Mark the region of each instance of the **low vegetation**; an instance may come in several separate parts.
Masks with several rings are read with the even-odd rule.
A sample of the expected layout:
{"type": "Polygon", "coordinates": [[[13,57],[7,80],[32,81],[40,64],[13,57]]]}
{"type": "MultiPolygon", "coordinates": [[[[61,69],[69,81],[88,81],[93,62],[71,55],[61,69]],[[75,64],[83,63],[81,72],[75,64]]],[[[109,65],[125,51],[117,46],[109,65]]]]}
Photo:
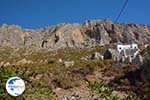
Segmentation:
{"type": "Polygon", "coordinates": [[[92,95],[94,93],[95,95],[95,93],[99,95],[99,98],[101,98],[101,100],[119,100],[119,97],[117,96],[112,95],[112,90],[106,86],[105,82],[101,80],[94,80],[96,81],[91,81],[89,85],[90,88],[92,92],[92,95]]]}
{"type": "Polygon", "coordinates": [[[7,100],[32,100],[30,99],[35,100],[41,100],[42,98],[44,99],[53,100],[53,94],[51,90],[52,89],[50,89],[45,86],[46,82],[45,84],[42,80],[34,80],[36,81],[31,80],[31,78],[30,74],[29,74],[25,72],[17,72],[15,68],[11,67],[7,67],[9,68],[4,68],[0,70],[0,84],[1,82],[0,87],[1,87],[0,90],[0,99],[2,100],[6,100],[7,97],[7,100]],[[24,93],[18,97],[14,97],[8,94],[5,88],[6,83],[7,81],[10,77],[14,77],[15,76],[21,77],[24,80],[26,85],[26,89],[24,93]]]}
{"type": "MultiPolygon", "coordinates": [[[[101,54],[103,54],[105,50],[102,46],[97,48],[85,49],[70,49],[68,48],[62,49],[55,51],[49,51],[33,52],[27,55],[26,56],[25,50],[21,49],[18,53],[14,51],[10,48],[7,48],[7,52],[2,49],[0,51],[0,61],[9,62],[11,63],[11,65],[0,69],[0,88],[0,99],[2,100],[6,98],[8,99],[6,100],[16,100],[16,98],[9,95],[6,91],[5,86],[6,82],[10,77],[17,76],[21,77],[25,82],[26,84],[26,89],[22,96],[17,97],[17,100],[42,100],[40,99],[52,100],[56,97],[55,96],[53,92],[53,89],[60,88],[67,90],[76,87],[80,87],[86,80],[89,84],[89,88],[92,96],[93,95],[99,95],[97,96],[103,100],[120,100],[120,97],[112,94],[113,90],[113,89],[107,86],[105,82],[106,81],[101,80],[97,79],[99,80],[90,81],[86,79],[88,75],[95,75],[95,71],[102,69],[103,71],[103,75],[108,77],[118,75],[120,77],[124,77],[128,74],[124,72],[128,70],[136,67],[130,64],[126,65],[120,69],[112,69],[112,65],[116,65],[114,64],[118,63],[111,60],[93,60],[89,59],[85,60],[81,60],[82,57],[84,57],[88,56],[94,52],[97,51],[101,54]],[[34,62],[31,64],[12,65],[15,63],[23,59],[30,60],[34,62]],[[63,62],[65,61],[74,61],[75,64],[72,66],[66,67],[63,62]],[[59,62],[59,59],[62,59],[62,62],[59,62]],[[14,52],[12,56],[11,52],[14,52]]],[[[135,91],[131,91],[130,93],[127,92],[127,96],[125,100],[137,100],[139,99],[135,91]]],[[[142,95],[149,94],[149,90],[148,86],[145,86],[142,95]]]]}

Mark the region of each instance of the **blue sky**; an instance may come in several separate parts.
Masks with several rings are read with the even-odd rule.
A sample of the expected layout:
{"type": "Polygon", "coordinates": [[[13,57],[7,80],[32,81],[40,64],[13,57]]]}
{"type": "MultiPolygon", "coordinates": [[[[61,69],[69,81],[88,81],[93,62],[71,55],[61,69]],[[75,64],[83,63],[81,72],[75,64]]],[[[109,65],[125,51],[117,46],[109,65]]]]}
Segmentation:
{"type": "MultiPolygon", "coordinates": [[[[9,24],[14,24],[22,26],[24,28],[30,29],[34,29],[42,27],[51,25],[55,25],[64,22],[75,22],[82,23],[86,21],[87,20],[101,19],[102,20],[107,18],[113,21],[115,21],[115,20],[123,5],[125,1],[126,0],[0,0],[0,26],[4,23],[9,24]]],[[[136,23],[145,24],[150,24],[150,0],[129,0],[129,1],[127,5],[118,22],[136,23]]]]}

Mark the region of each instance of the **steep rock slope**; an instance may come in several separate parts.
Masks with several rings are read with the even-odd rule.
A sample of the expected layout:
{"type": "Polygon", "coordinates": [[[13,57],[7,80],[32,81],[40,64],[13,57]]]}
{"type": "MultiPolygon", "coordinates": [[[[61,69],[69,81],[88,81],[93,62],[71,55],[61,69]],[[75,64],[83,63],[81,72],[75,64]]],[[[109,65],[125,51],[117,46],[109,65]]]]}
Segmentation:
{"type": "Polygon", "coordinates": [[[9,46],[14,48],[19,47],[24,47],[29,46],[38,50],[41,49],[45,49],[50,50],[67,47],[82,48],[92,44],[93,43],[100,44],[98,45],[103,45],[113,43],[137,43],[141,44],[142,43],[146,43],[150,42],[150,26],[148,25],[131,24],[121,23],[113,23],[112,21],[108,20],[102,20],[104,21],[98,20],[89,20],[82,24],[76,23],[62,23],[55,26],[50,26],[42,28],[35,30],[30,30],[24,29],[19,26],[13,25],[7,25],[5,24],[0,27],[0,46],[3,47],[9,46]]]}

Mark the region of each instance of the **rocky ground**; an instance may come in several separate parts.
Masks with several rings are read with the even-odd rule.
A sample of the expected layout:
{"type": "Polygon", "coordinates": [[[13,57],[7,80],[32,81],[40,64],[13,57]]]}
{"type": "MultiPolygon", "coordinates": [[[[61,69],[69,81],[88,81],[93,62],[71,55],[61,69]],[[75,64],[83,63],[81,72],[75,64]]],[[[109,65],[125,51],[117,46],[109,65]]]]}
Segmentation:
{"type": "MultiPolygon", "coordinates": [[[[140,65],[120,63],[109,60],[94,59],[90,56],[95,52],[99,52],[102,56],[106,47],[96,47],[98,48],[78,49],[70,49],[68,48],[55,51],[50,51],[34,52],[29,55],[23,54],[21,50],[21,55],[14,55],[7,57],[10,52],[16,52],[11,50],[3,51],[2,49],[1,53],[4,56],[1,56],[1,68],[0,73],[1,85],[0,94],[0,98],[5,100],[7,96],[7,98],[11,100],[14,99],[40,100],[42,99],[47,100],[87,100],[149,100],[149,94],[150,96],[149,87],[149,83],[144,81],[141,76],[143,66],[140,65]],[[25,81],[26,85],[26,89],[24,93],[19,98],[12,97],[6,92],[5,88],[5,84],[8,78],[13,76],[19,76],[25,81]],[[63,62],[70,62],[67,65],[63,62]]],[[[148,66],[150,65],[143,65],[148,66]]]]}

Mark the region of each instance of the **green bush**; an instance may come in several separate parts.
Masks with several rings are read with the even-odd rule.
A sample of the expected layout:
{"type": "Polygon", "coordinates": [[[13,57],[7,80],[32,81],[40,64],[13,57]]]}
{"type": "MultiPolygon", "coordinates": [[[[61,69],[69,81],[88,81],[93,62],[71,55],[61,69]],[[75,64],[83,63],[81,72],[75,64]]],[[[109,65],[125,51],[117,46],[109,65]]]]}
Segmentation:
{"type": "Polygon", "coordinates": [[[109,88],[105,87],[105,82],[101,80],[97,80],[99,81],[94,81],[90,82],[90,89],[94,92],[99,94],[103,96],[108,95],[110,95],[111,91],[109,88]]]}
{"type": "Polygon", "coordinates": [[[95,93],[99,95],[101,99],[102,100],[119,100],[119,97],[117,96],[113,96],[112,94],[112,90],[109,88],[105,86],[105,82],[103,80],[99,80],[97,81],[91,81],[89,85],[90,88],[92,92],[92,93],[96,94],[95,93]]]}
{"type": "Polygon", "coordinates": [[[142,100],[144,99],[140,99],[134,92],[130,92],[128,96],[127,96],[125,100],[142,100]]]}

